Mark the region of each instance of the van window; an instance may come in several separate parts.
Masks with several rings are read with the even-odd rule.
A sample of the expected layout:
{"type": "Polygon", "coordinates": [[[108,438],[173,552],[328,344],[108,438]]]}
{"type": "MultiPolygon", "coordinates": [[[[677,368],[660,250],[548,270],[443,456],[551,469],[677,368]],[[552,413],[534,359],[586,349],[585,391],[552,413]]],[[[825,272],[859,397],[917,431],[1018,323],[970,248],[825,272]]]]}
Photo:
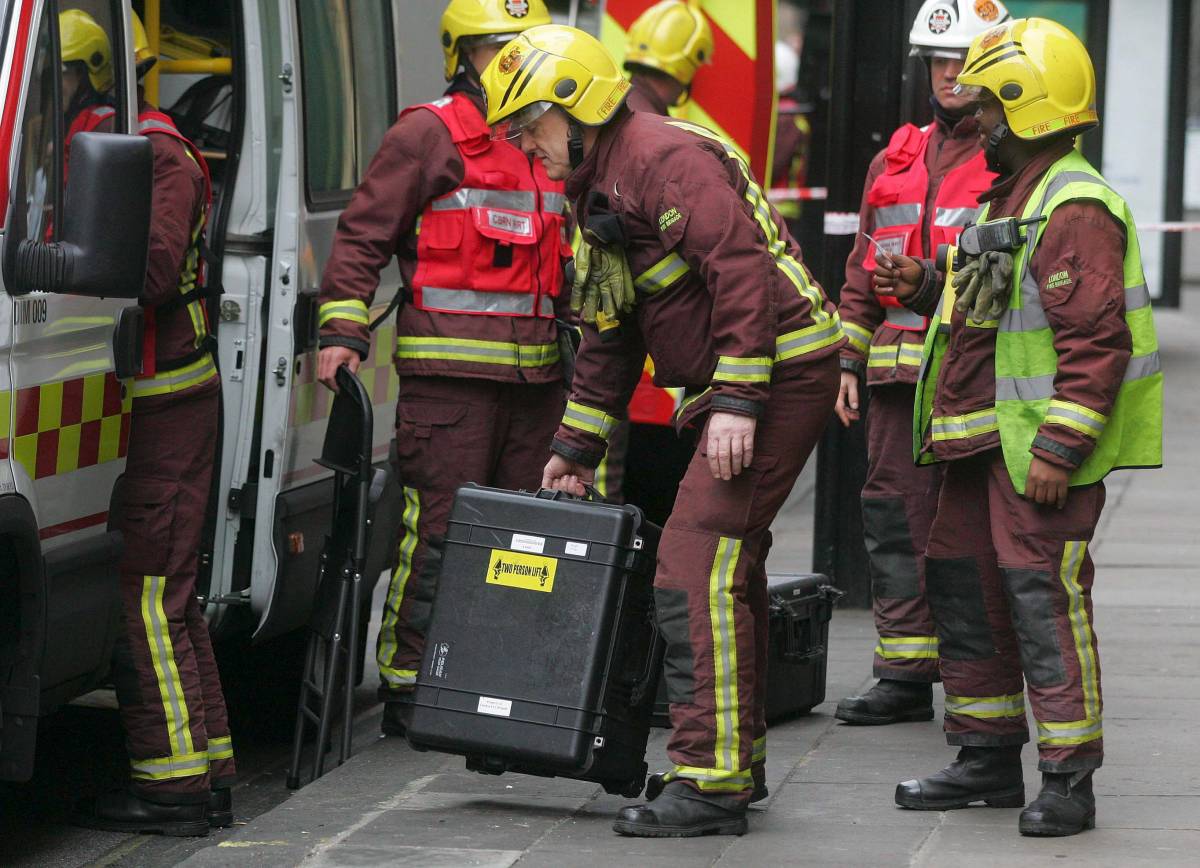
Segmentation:
{"type": "Polygon", "coordinates": [[[14,244],[25,239],[54,240],[62,199],[62,188],[66,172],[63,143],[74,122],[85,112],[110,115],[98,129],[105,131],[124,131],[123,77],[128,64],[121,62],[123,39],[114,30],[113,21],[121,21],[111,0],[93,0],[89,2],[46,2],[38,26],[24,111],[21,120],[17,170],[15,174],[14,209],[10,222],[14,244]]]}
{"type": "Polygon", "coordinates": [[[396,113],[395,68],[391,21],[386,4],[299,0],[306,187],[309,205],[338,207],[347,201],[396,113]]]}

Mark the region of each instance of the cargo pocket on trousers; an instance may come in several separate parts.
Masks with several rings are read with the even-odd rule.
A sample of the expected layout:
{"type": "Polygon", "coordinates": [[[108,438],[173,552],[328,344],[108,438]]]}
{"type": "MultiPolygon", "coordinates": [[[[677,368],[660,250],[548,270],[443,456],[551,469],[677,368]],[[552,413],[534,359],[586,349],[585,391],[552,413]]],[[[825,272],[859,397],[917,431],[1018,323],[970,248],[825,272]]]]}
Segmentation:
{"type": "Polygon", "coordinates": [[[1026,680],[1035,687],[1048,687],[1063,684],[1067,680],[1057,630],[1055,600],[1062,588],[1055,588],[1056,578],[1046,571],[1002,568],[1004,587],[1012,614],[1015,631],[1019,638],[1019,649],[1026,680]]]}
{"type": "Polygon", "coordinates": [[[133,479],[125,478],[121,482],[116,526],[121,530],[123,538],[122,572],[140,575],[169,575],[174,547],[172,533],[179,483],[172,479],[146,477],[133,479]]]}
{"type": "Polygon", "coordinates": [[[664,675],[668,700],[672,703],[693,703],[693,661],[688,612],[688,594],[685,590],[655,587],[654,591],[656,623],[666,645],[664,660],[664,675]]]}
{"type": "Polygon", "coordinates": [[[457,479],[457,471],[454,467],[455,444],[448,431],[464,419],[469,409],[464,405],[450,405],[420,400],[407,400],[402,398],[397,404],[397,437],[396,448],[398,476],[404,484],[422,490],[439,489],[451,487],[438,484],[442,472],[457,479]],[[442,454],[435,458],[432,454],[432,439],[437,438],[436,448],[442,454]]]}
{"type": "Polygon", "coordinates": [[[939,654],[943,659],[966,660],[983,660],[995,655],[995,650],[982,591],[979,569],[975,557],[949,559],[926,558],[926,588],[939,642],[939,654]]]}
{"type": "Polygon", "coordinates": [[[886,599],[909,599],[920,596],[916,556],[913,549],[910,526],[903,498],[862,498],[862,507],[865,546],[867,550],[874,597],[886,599]]]}

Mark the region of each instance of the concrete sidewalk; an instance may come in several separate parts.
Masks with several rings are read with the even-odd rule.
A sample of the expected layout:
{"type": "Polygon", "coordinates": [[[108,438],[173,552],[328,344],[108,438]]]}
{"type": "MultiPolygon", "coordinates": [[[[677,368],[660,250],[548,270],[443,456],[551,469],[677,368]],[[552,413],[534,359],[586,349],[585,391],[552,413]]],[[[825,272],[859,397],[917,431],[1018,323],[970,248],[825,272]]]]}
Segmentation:
{"type": "MultiPolygon", "coordinates": [[[[1200,421],[1200,315],[1193,309],[1157,316],[1167,372],[1167,471],[1116,474],[1109,479],[1108,507],[1094,549],[1097,563],[1096,618],[1104,667],[1106,764],[1097,775],[1098,829],[1070,839],[1023,839],[1016,833],[1017,810],[975,809],[941,813],[900,811],[891,800],[896,781],[933,772],[952,758],[936,722],[860,729],[837,724],[830,715],[837,698],[868,685],[874,629],[866,611],[837,612],[832,625],[827,702],[808,717],[774,727],[769,736],[767,811],[753,811],[748,836],[674,840],[626,839],[611,832],[612,816],[625,801],[583,783],[518,776],[488,777],[465,772],[461,758],[411,751],[403,741],[379,739],[342,767],[252,822],[216,836],[215,845],[193,856],[186,865],[361,865],[480,866],[679,865],[757,866],[774,864],[972,866],[1017,865],[1195,865],[1200,859],[1200,682],[1195,662],[1200,643],[1200,528],[1196,513],[1200,483],[1200,453],[1192,446],[1200,421]]],[[[649,750],[651,767],[665,768],[665,733],[656,731],[649,750]]],[[[1037,794],[1036,751],[1025,749],[1027,796],[1037,794]]],[[[796,513],[785,532],[810,525],[811,517],[796,513]]],[[[784,550],[791,562],[803,546],[784,550]]],[[[806,564],[776,562],[777,570],[806,564]]]]}

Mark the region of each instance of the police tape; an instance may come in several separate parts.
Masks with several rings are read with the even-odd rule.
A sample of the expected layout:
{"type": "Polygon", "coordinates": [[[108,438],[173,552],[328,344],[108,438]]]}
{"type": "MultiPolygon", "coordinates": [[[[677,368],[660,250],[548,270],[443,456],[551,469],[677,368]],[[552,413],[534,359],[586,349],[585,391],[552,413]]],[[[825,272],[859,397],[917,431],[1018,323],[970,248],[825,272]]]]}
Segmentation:
{"type": "Polygon", "coordinates": [[[824,200],[828,198],[828,189],[824,187],[774,187],[767,191],[768,200],[772,202],[805,201],[824,200]]]}
{"type": "Polygon", "coordinates": [[[1183,232],[1200,231],[1200,222],[1170,221],[1161,222],[1137,223],[1137,230],[1151,232],[1183,232]]]}

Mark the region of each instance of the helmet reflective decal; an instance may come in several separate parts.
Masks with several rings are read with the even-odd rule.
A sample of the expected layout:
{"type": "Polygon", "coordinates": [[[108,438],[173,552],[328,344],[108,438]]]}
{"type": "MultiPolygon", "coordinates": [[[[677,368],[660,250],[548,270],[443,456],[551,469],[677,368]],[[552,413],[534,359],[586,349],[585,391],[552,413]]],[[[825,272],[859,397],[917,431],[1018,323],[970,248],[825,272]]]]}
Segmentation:
{"type": "Polygon", "coordinates": [[[505,9],[508,14],[516,18],[524,18],[529,12],[529,4],[528,0],[506,0],[505,5],[505,9]]]}
{"type": "Polygon", "coordinates": [[[1000,17],[1000,11],[996,4],[993,0],[975,0],[974,7],[975,12],[979,19],[985,22],[992,22],[996,20],[1000,17]]]}
{"type": "Polygon", "coordinates": [[[927,21],[928,28],[931,33],[939,35],[948,31],[954,24],[954,14],[948,7],[936,7],[930,14],[927,21]]]}
{"type": "Polygon", "coordinates": [[[498,64],[498,68],[501,73],[507,75],[517,68],[524,57],[519,46],[514,46],[511,51],[501,58],[498,64]]]}

